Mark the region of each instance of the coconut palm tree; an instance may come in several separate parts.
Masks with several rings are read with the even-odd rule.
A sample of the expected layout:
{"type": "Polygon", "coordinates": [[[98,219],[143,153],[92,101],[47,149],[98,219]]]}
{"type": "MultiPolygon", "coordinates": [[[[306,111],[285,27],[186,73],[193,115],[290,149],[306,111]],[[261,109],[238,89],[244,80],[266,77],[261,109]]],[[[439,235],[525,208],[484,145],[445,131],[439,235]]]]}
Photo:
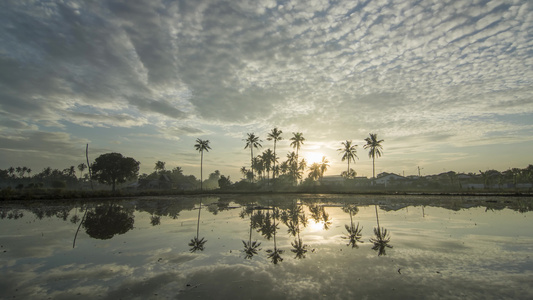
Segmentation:
{"type": "Polygon", "coordinates": [[[336,150],[339,151],[342,156],[341,160],[343,161],[347,160],[347,173],[345,174],[350,174],[350,161],[353,161],[355,164],[355,159],[358,158],[357,155],[357,148],[356,150],[357,145],[352,145],[352,140],[345,140],[347,141],[341,143],[343,147],[336,150]]]}
{"type": "Polygon", "coordinates": [[[268,149],[261,154],[261,156],[263,163],[264,169],[266,170],[267,174],[267,182],[269,185],[269,181],[270,177],[269,175],[271,168],[272,170],[272,164],[274,163],[275,165],[276,158],[272,150],[268,149]]]}
{"type": "Polygon", "coordinates": [[[321,166],[317,163],[313,163],[309,168],[309,172],[308,177],[316,181],[317,180],[320,178],[321,166]]]}
{"type": "MultiPolygon", "coordinates": [[[[284,138],[281,137],[282,131],[277,128],[274,128],[268,135],[267,140],[270,141],[274,141],[274,149],[273,154],[274,152],[274,157],[276,157],[276,143],[284,138]]],[[[273,163],[274,163],[273,167],[275,170],[276,164],[276,160],[275,159],[273,163]]],[[[273,178],[275,178],[275,174],[273,174],[273,178]]]]}
{"type": "Polygon", "coordinates": [[[77,167],[80,172],[80,178],[84,177],[83,176],[83,172],[87,167],[88,166],[84,163],[82,163],[77,166],[77,167]]]}
{"type": "Polygon", "coordinates": [[[376,156],[379,157],[382,155],[383,147],[381,144],[385,140],[378,140],[377,135],[378,134],[374,134],[370,133],[368,137],[364,140],[368,143],[364,145],[364,149],[369,149],[369,158],[373,158],[373,183],[375,179],[375,160],[376,156]]]}
{"type": "Polygon", "coordinates": [[[329,166],[329,161],[325,158],[327,157],[323,156],[321,161],[320,164],[320,179],[322,179],[324,174],[329,166]]]}
{"type": "Polygon", "coordinates": [[[303,136],[304,135],[300,132],[294,133],[293,131],[293,137],[289,140],[291,140],[290,146],[296,149],[296,161],[298,161],[298,156],[299,150],[304,143],[305,139],[303,136]]]}
{"type": "Polygon", "coordinates": [[[211,148],[209,145],[209,140],[202,140],[198,138],[196,141],[198,143],[194,145],[195,149],[201,153],[201,191],[203,188],[203,153],[204,151],[209,152],[209,151],[211,148]]]}
{"type": "Polygon", "coordinates": [[[260,140],[258,136],[257,136],[253,133],[247,133],[248,137],[248,138],[242,140],[246,142],[245,148],[243,149],[250,148],[251,154],[251,160],[252,182],[253,180],[254,163],[253,148],[258,148],[263,146],[261,144],[262,140],[260,140]]]}

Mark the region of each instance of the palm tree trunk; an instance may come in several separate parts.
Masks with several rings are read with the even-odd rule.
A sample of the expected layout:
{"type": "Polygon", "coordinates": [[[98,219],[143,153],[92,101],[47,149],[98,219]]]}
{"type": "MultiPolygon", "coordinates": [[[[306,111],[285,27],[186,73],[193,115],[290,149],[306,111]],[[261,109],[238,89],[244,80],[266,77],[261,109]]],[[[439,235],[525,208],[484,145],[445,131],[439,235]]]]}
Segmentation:
{"type": "Polygon", "coordinates": [[[253,158],[253,146],[250,146],[251,152],[251,167],[252,175],[251,182],[255,181],[254,180],[254,173],[253,158]]]}
{"type": "Polygon", "coordinates": [[[274,138],[274,159],[273,163],[274,161],[273,172],[273,180],[275,177],[275,172],[274,172],[276,164],[276,141],[274,138]]]}
{"type": "Polygon", "coordinates": [[[203,189],[203,149],[201,152],[201,192],[203,189]]]}
{"type": "Polygon", "coordinates": [[[373,185],[375,185],[375,156],[373,156],[373,185]]]}
{"type": "Polygon", "coordinates": [[[377,220],[378,232],[380,229],[379,219],[377,205],[375,205],[376,218],[377,220]]]}

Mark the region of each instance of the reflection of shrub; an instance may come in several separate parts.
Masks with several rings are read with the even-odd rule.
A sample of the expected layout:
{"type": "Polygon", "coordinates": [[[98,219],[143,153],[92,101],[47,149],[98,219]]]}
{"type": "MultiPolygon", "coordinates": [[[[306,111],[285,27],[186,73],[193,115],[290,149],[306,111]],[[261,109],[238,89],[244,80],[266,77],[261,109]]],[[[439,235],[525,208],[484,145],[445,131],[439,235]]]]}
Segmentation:
{"type": "Polygon", "coordinates": [[[63,188],[66,188],[66,183],[63,181],[59,180],[55,180],[51,182],[52,189],[53,188],[59,189],[63,188]]]}
{"type": "Polygon", "coordinates": [[[88,212],[85,220],[83,226],[86,230],[87,234],[92,237],[98,239],[109,239],[118,234],[123,234],[132,229],[134,222],[134,217],[132,212],[128,212],[118,205],[106,205],[97,207],[93,210],[88,212]]]}

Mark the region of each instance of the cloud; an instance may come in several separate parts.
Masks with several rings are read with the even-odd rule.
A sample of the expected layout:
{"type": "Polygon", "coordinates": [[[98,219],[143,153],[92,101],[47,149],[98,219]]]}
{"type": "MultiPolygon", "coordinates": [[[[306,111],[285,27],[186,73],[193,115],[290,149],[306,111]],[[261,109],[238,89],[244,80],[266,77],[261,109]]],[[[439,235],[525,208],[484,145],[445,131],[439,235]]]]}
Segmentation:
{"type": "MultiPolygon", "coordinates": [[[[422,3],[379,1],[356,2],[346,1],[309,1],[302,3],[267,1],[144,1],[102,1],[93,2],[79,1],[34,3],[30,5],[17,1],[5,1],[0,6],[4,26],[0,30],[0,111],[16,129],[22,122],[34,128],[52,127],[71,133],[71,123],[87,127],[156,127],[155,135],[176,128],[193,127],[199,129],[196,133],[238,136],[229,130],[261,132],[277,126],[291,132],[306,130],[322,142],[350,138],[361,138],[371,131],[380,130],[393,139],[410,133],[428,137],[430,132],[438,136],[454,136],[457,143],[486,136],[496,130],[488,123],[473,125],[468,121],[473,117],[533,114],[531,38],[528,34],[533,23],[530,17],[533,7],[526,1],[471,2],[467,1],[426,1],[422,3]]],[[[503,134],[524,129],[502,122],[497,130],[503,134]]],[[[445,139],[421,139],[422,143],[444,143],[445,139]]],[[[533,140],[531,133],[524,140],[533,140]]]]}

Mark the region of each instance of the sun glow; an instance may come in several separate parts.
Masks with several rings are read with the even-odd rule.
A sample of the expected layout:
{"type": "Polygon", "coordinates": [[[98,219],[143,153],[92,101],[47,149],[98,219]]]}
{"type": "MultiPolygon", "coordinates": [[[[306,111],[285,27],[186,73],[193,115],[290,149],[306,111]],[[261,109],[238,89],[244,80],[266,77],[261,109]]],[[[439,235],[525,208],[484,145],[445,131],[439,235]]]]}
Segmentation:
{"type": "Polygon", "coordinates": [[[323,153],[319,152],[307,152],[304,157],[308,165],[310,165],[314,163],[318,163],[321,162],[324,155],[323,153]]]}

